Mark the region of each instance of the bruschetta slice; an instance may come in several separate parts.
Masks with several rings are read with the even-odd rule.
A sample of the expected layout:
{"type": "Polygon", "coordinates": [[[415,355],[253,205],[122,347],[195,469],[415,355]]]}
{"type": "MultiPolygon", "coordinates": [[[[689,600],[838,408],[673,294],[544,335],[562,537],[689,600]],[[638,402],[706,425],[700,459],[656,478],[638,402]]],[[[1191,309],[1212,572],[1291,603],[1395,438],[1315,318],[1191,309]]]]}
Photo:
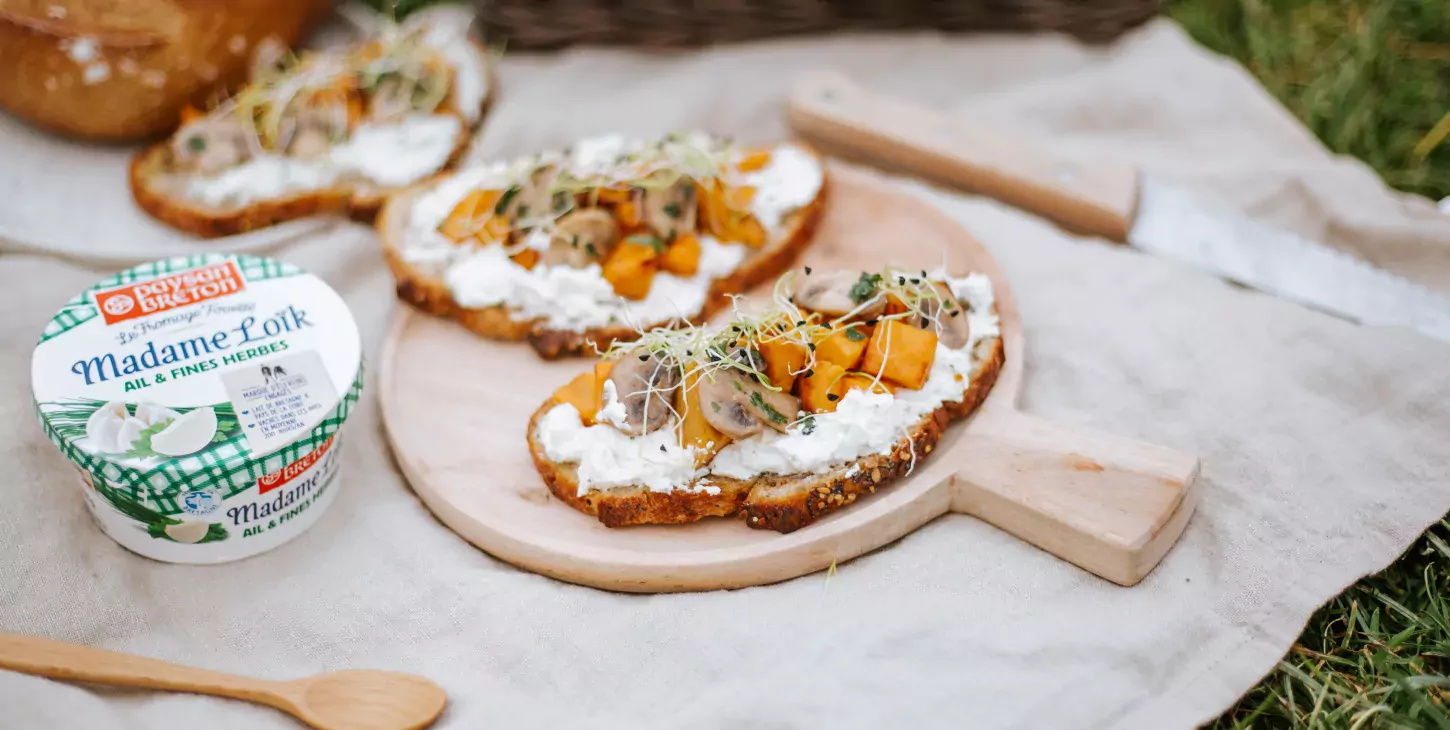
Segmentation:
{"type": "Polygon", "coordinates": [[[248,85],[210,110],[188,109],[178,130],[169,139],[140,151],[130,167],[130,183],[136,203],[151,215],[176,228],[204,237],[226,236],[316,214],[339,212],[370,223],[387,195],[437,175],[461,159],[487,107],[494,87],[488,52],[468,35],[468,18],[454,13],[424,12],[399,23],[380,22],[367,38],[346,46],[293,56],[281,48],[259,49],[248,85]]]}
{"type": "Polygon", "coordinates": [[[981,274],[952,277],[944,271],[803,270],[781,279],[770,307],[757,314],[740,314],[722,326],[652,331],[636,342],[615,345],[594,367],[559,389],[532,416],[527,437],[532,458],[545,483],[559,499],[611,526],[692,522],[707,517],[740,515],[750,527],[791,532],[876,491],[927,459],[949,424],[974,412],[993,386],[1005,358],[991,281],[981,274]]]}
{"type": "Polygon", "coordinates": [[[702,133],[681,133],[647,141],[608,136],[583,140],[569,149],[464,169],[390,199],[378,221],[385,257],[395,277],[400,298],[428,312],[454,318],[483,337],[528,341],[543,358],[596,353],[654,328],[700,322],[728,303],[730,296],[781,274],[810,241],[826,198],[827,178],[820,157],[796,143],[746,149],[702,133]]]}

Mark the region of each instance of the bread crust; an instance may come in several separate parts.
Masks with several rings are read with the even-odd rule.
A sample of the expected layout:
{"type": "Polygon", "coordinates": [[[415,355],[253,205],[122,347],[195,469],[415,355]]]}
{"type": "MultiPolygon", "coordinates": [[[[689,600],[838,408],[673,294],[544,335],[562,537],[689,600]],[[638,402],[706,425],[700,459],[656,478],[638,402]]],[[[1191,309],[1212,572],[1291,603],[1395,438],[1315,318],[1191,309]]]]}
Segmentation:
{"type": "MultiPolygon", "coordinates": [[[[422,185],[388,200],[377,220],[385,260],[395,279],[398,297],[432,315],[454,318],[467,329],[484,337],[509,341],[525,340],[544,359],[598,354],[616,341],[626,342],[636,340],[640,334],[634,328],[620,325],[578,331],[550,328],[541,319],[527,320],[517,318],[502,305],[480,308],[466,308],[457,304],[445,281],[407,262],[402,255],[412,202],[430,186],[422,185]]],[[[830,181],[827,174],[816,197],[810,204],[794,212],[786,234],[751,253],[731,275],[713,282],[701,311],[693,320],[698,323],[704,321],[730,304],[730,297],[783,274],[812,242],[829,195],[830,181]]],[[[669,323],[648,323],[644,331],[669,323]]]]}
{"type": "MultiPolygon", "coordinates": [[[[389,196],[409,187],[385,187],[347,183],[324,189],[300,192],[284,197],[254,201],[244,206],[215,207],[182,197],[166,189],[166,166],[169,155],[169,140],[162,140],[140,151],[131,161],[128,176],[133,198],[138,206],[152,216],[180,230],[205,239],[239,234],[289,221],[317,215],[338,214],[363,223],[373,222],[389,196]]],[[[418,184],[427,184],[438,180],[464,158],[477,127],[458,116],[463,123],[449,158],[438,172],[418,184]]],[[[487,65],[487,91],[478,116],[480,122],[486,115],[494,97],[496,86],[492,65],[487,65]]],[[[486,50],[475,44],[480,59],[486,58],[486,50]]]]}
{"type": "Polygon", "coordinates": [[[535,436],[539,420],[559,402],[551,397],[535,412],[529,422],[527,440],[533,462],[551,493],[571,507],[596,517],[609,528],[641,524],[679,524],[716,516],[739,516],[749,527],[790,533],[881,488],[912,471],[920,460],[929,456],[951,423],[969,417],[987,397],[1005,362],[1005,351],[1000,336],[978,342],[978,362],[960,401],[948,402],[922,417],[906,436],[896,442],[888,453],[869,456],[838,466],[823,474],[762,475],[747,481],[712,475],[707,480],[721,489],[718,494],[694,491],[651,492],[643,487],[592,489],[580,496],[577,465],[550,460],[535,436]]]}

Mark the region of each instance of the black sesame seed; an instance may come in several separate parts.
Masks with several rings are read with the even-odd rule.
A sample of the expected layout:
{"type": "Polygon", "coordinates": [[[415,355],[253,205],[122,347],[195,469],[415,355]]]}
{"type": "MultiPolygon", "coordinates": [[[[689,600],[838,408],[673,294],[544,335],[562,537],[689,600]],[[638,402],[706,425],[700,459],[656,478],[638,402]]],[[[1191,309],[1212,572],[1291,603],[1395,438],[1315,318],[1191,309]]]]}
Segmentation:
{"type": "Polygon", "coordinates": [[[659,448],[662,453],[666,453],[666,449],[665,445],[661,444],[659,448]]]}
{"type": "Polygon", "coordinates": [[[828,400],[833,402],[838,400],[840,397],[839,395],[832,393],[828,393],[827,396],[828,400]]]}
{"type": "Polygon", "coordinates": [[[950,312],[950,316],[952,317],[956,317],[960,314],[960,310],[954,310],[950,312]]]}
{"type": "Polygon", "coordinates": [[[803,374],[802,372],[803,377],[808,378],[813,377],[813,370],[808,369],[803,374]]]}
{"type": "Polygon", "coordinates": [[[647,354],[643,354],[645,355],[640,355],[638,359],[643,362],[648,361],[650,356],[647,354]]]}
{"type": "Polygon", "coordinates": [[[807,266],[803,268],[806,275],[810,275],[812,271],[812,267],[807,266]]]}
{"type": "Polygon", "coordinates": [[[873,318],[864,322],[869,326],[875,326],[880,320],[876,318],[873,318]]]}

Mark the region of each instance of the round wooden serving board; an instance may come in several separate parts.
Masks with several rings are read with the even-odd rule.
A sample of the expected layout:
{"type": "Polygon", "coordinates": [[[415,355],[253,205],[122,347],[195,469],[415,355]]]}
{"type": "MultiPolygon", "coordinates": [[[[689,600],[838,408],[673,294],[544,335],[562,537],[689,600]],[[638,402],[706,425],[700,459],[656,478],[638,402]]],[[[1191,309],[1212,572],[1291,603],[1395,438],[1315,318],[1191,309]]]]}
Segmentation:
{"type": "Polygon", "coordinates": [[[659,592],[733,588],[781,581],[826,568],[887,544],[948,511],[972,514],[1085,569],[1125,586],[1135,584],[1157,564],[1183,531],[1196,502],[1197,457],[1171,449],[1046,421],[1016,410],[1022,375],[1023,340],[1019,316],[1007,282],[989,254],[957,224],[927,203],[840,167],[831,167],[832,187],[817,239],[800,262],[812,266],[935,268],[945,258],[952,272],[982,271],[994,281],[1007,359],[996,386],[974,417],[954,425],[911,475],[790,535],[749,528],[740,520],[712,519],[688,525],[611,528],[553,498],[533,466],[525,440],[530,415],[560,386],[592,365],[592,360],[541,361],[527,345],[482,340],[452,322],[401,308],[382,350],[379,388],[384,422],[400,466],[422,500],[446,525],[483,550],[516,566],[575,583],[620,591],[659,592]]]}

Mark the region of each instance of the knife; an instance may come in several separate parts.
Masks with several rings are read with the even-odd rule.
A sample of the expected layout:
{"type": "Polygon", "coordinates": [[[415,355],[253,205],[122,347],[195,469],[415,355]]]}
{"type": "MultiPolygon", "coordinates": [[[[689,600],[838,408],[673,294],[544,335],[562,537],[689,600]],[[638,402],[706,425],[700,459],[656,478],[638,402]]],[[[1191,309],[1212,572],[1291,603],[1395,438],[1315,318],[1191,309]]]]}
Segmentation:
{"type": "Polygon", "coordinates": [[[1194,265],[1231,281],[1363,324],[1407,327],[1450,343],[1450,301],[1410,282],[1305,237],[1263,225],[1226,206],[1214,204],[1181,187],[1141,173],[1131,165],[1101,160],[1069,159],[1000,132],[865,90],[840,73],[820,70],[798,79],[787,105],[788,121],[794,133],[825,152],[918,176],[984,195],[1052,220],[1067,229],[1114,240],[1152,254],[1194,265]]]}

